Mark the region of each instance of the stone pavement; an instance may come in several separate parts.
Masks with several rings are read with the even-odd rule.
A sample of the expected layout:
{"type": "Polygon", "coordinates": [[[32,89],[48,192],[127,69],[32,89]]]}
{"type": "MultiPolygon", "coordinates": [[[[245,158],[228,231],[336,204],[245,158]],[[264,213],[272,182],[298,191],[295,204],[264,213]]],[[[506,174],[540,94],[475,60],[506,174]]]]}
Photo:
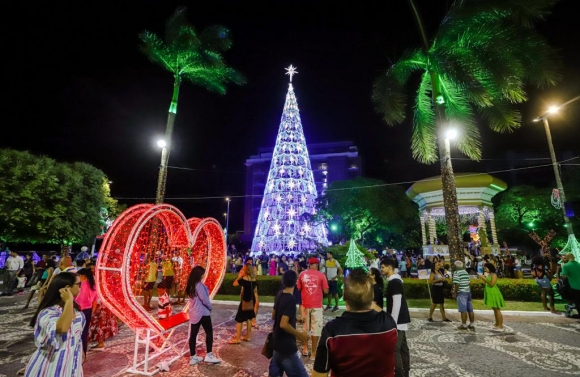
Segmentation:
{"type": "MultiPolygon", "coordinates": [[[[408,340],[412,361],[411,377],[438,377],[447,376],[482,377],[507,376],[546,377],[580,376],[580,322],[560,316],[546,317],[504,316],[507,332],[495,333],[490,330],[493,319],[491,312],[476,317],[476,333],[456,331],[458,314],[448,309],[448,317],[454,321],[451,325],[440,322],[427,323],[425,312],[414,312],[408,335],[408,340]]],[[[267,376],[268,361],[259,353],[266,335],[271,328],[270,307],[261,308],[258,317],[259,331],[252,331],[252,340],[238,345],[226,344],[235,332],[235,305],[215,304],[212,316],[214,327],[214,354],[224,361],[219,365],[199,365],[191,367],[187,364],[190,357],[184,356],[170,366],[170,373],[159,373],[174,376],[201,376],[222,377],[267,376]]],[[[34,310],[22,310],[24,296],[0,297],[0,376],[15,376],[17,370],[25,365],[34,348],[32,329],[27,324],[34,310]]],[[[124,372],[130,365],[133,354],[134,334],[125,326],[121,326],[119,334],[107,342],[105,351],[89,351],[85,365],[85,376],[91,377],[132,376],[124,372]]],[[[205,355],[205,344],[202,330],[198,339],[198,352],[205,355]]],[[[187,326],[182,326],[176,335],[187,337],[187,326]]],[[[325,320],[329,320],[338,313],[325,312],[325,320]]],[[[313,364],[303,358],[309,371],[313,364]]]]}

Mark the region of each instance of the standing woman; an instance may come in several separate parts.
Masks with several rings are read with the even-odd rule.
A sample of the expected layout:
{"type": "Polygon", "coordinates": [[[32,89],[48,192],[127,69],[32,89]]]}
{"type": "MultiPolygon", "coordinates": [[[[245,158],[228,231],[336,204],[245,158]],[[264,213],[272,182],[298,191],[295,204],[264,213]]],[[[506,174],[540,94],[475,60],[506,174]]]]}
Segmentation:
{"type": "Polygon", "coordinates": [[[97,295],[94,277],[92,271],[88,268],[84,268],[77,271],[81,282],[81,290],[75,300],[79,306],[85,317],[85,323],[82,334],[82,341],[83,351],[86,355],[88,343],[88,338],[89,328],[93,312],[96,310],[97,304],[97,295]]]}
{"type": "Polygon", "coordinates": [[[272,254],[270,258],[270,262],[269,275],[272,276],[276,276],[277,274],[277,262],[278,264],[277,258],[276,256],[272,254]]]}
{"type": "Polygon", "coordinates": [[[255,272],[251,265],[251,261],[249,258],[246,262],[245,267],[240,272],[238,278],[234,281],[233,286],[242,286],[241,297],[241,301],[235,318],[236,324],[236,336],[227,343],[231,344],[239,344],[241,340],[250,342],[251,333],[251,322],[254,317],[255,319],[255,299],[257,292],[257,285],[255,272]],[[246,324],[247,331],[245,337],[241,337],[242,332],[242,328],[244,321],[246,324]]]}
{"type": "Polygon", "coordinates": [[[189,275],[186,287],[186,294],[190,297],[189,316],[189,320],[191,329],[189,338],[190,358],[190,365],[195,365],[203,361],[206,363],[217,364],[222,361],[213,355],[212,349],[213,345],[213,328],[211,318],[212,305],[209,295],[209,289],[200,281],[205,273],[205,269],[200,266],[195,266],[189,275]],[[196,342],[200,327],[203,327],[205,333],[206,349],[206,354],[205,358],[196,355],[196,342]]]}
{"type": "Polygon", "coordinates": [[[77,275],[69,272],[62,272],[54,277],[30,323],[34,330],[34,340],[37,348],[34,352],[25,370],[25,377],[83,377],[82,365],[84,356],[82,351],[81,338],[85,320],[84,316],[74,299],[79,294],[81,282],[77,275]]]}
{"type": "Polygon", "coordinates": [[[486,263],[484,267],[485,275],[479,275],[480,279],[485,283],[484,294],[484,304],[489,307],[494,311],[495,323],[492,329],[496,331],[504,331],[503,326],[503,316],[500,309],[505,306],[505,301],[496,283],[498,278],[495,266],[490,263],[486,263]]]}
{"type": "Polygon", "coordinates": [[[443,283],[445,282],[445,278],[442,272],[442,261],[438,261],[433,264],[429,278],[429,282],[431,285],[431,297],[432,303],[430,309],[428,320],[429,322],[433,322],[432,316],[435,309],[438,304],[440,307],[440,311],[443,322],[453,322],[448,319],[447,320],[444,305],[444,292],[443,283]]]}
{"type": "Polygon", "coordinates": [[[384,285],[383,279],[380,272],[377,268],[371,267],[369,274],[373,283],[373,302],[371,308],[378,312],[382,311],[384,307],[383,291],[384,285]]]}

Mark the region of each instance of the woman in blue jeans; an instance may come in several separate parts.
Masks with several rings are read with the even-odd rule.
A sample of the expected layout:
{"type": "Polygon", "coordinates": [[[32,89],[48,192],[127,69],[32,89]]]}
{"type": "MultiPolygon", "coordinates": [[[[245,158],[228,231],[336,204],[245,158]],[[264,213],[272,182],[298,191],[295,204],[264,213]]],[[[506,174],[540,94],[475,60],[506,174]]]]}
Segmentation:
{"type": "Polygon", "coordinates": [[[308,375],[303,363],[297,353],[296,337],[303,342],[307,342],[309,338],[309,334],[305,332],[300,332],[296,330],[296,301],[294,297],[294,289],[297,279],[297,275],[295,271],[287,270],[282,277],[284,289],[279,292],[276,297],[272,314],[272,318],[275,320],[273,333],[274,351],[269,367],[269,377],[281,377],[284,373],[289,377],[307,377],[308,375]]]}

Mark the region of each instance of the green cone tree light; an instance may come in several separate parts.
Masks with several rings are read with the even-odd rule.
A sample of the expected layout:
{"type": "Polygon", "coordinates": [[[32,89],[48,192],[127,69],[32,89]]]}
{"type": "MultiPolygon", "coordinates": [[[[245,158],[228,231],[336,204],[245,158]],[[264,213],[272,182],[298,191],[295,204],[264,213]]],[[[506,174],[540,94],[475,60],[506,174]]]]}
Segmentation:
{"type": "Polygon", "coordinates": [[[554,85],[559,78],[559,63],[556,53],[533,28],[534,22],[545,18],[557,0],[471,0],[455,1],[441,23],[435,36],[429,40],[414,0],[408,0],[417,21],[424,47],[408,51],[394,64],[378,77],[374,85],[373,100],[377,109],[387,124],[392,125],[403,122],[406,116],[407,98],[405,87],[414,73],[419,73],[418,88],[414,97],[412,148],[413,157],[420,162],[431,164],[439,160],[441,167],[441,174],[448,242],[452,260],[460,259],[463,254],[455,183],[449,149],[446,145],[445,132],[452,127],[458,130],[457,148],[472,160],[481,160],[481,144],[480,135],[476,122],[476,114],[496,132],[511,132],[520,126],[521,115],[512,105],[528,100],[523,86],[528,83],[540,86],[554,85]]]}
{"type": "Polygon", "coordinates": [[[156,198],[156,204],[162,203],[164,199],[168,163],[171,147],[171,141],[176,117],[179,91],[181,83],[185,79],[196,85],[202,86],[211,91],[225,95],[227,83],[243,84],[246,80],[237,71],[227,66],[223,60],[222,53],[230,49],[232,44],[229,31],[221,26],[210,26],[198,34],[192,25],[186,20],[186,8],[180,6],[167,22],[164,41],[153,32],[145,31],[140,34],[142,52],[153,62],[160,65],[173,74],[174,79],[173,94],[169,109],[165,133],[165,145],[162,149],[161,165],[160,165],[156,198]]]}
{"type": "Polygon", "coordinates": [[[345,267],[350,270],[357,268],[362,268],[368,270],[366,262],[365,262],[363,253],[359,250],[355,243],[354,239],[351,239],[348,251],[347,250],[346,256],[345,267]]]}

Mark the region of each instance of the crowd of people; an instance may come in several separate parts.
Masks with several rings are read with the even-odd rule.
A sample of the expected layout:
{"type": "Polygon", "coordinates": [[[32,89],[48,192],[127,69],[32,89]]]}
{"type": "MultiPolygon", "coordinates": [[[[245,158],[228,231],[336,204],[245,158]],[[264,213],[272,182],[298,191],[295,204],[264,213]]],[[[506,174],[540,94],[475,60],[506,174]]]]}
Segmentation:
{"type": "MultiPolygon", "coordinates": [[[[233,285],[240,288],[240,300],[235,317],[235,334],[228,343],[231,347],[251,340],[259,305],[259,285],[257,276],[265,272],[281,276],[282,283],[272,310],[273,328],[273,352],[269,366],[269,376],[307,376],[305,362],[312,361],[312,376],[346,376],[372,374],[382,376],[409,376],[411,365],[407,336],[411,319],[404,291],[404,275],[409,270],[408,261],[430,269],[429,282],[431,302],[428,321],[432,322],[437,305],[443,322],[452,322],[447,318],[444,305],[443,284],[451,279],[452,293],[456,300],[461,319],[458,331],[476,331],[470,282],[480,280],[484,285],[484,304],[493,310],[495,320],[492,330],[501,332],[504,328],[501,310],[506,304],[497,284],[499,277],[497,265],[489,258],[468,267],[466,261],[455,261],[453,270],[442,256],[412,259],[410,255],[388,255],[370,260],[366,269],[352,269],[347,274],[331,252],[324,255],[296,255],[271,258],[266,255],[244,258],[233,285]],[[324,324],[323,311],[339,311],[338,280],[343,280],[343,297],[347,310],[339,316],[324,324]]],[[[32,265],[31,271],[37,282],[32,288],[25,309],[29,306],[35,292],[39,295],[38,306],[30,323],[34,328],[36,349],[23,373],[27,376],[80,376],[87,351],[103,349],[105,340],[118,332],[117,320],[110,311],[99,303],[94,278],[94,263],[87,257],[73,260],[68,254],[59,259],[44,255],[41,261],[32,265]]],[[[205,271],[200,265],[189,271],[184,293],[189,300],[189,325],[190,366],[200,363],[218,364],[222,361],[213,355],[212,305],[208,289],[202,282],[205,271]],[[206,353],[203,357],[195,347],[200,328],[205,332],[206,353]]],[[[556,275],[568,284],[571,301],[580,306],[580,265],[571,253],[562,257],[562,264],[554,266],[549,258],[538,257],[532,261],[531,272],[541,290],[545,308],[547,304],[545,297],[551,297],[550,306],[553,311],[553,289],[545,283],[553,278],[552,269],[556,268],[556,275]]],[[[145,265],[143,290],[151,290],[156,283],[159,295],[164,296],[175,287],[174,263],[154,264],[149,260],[145,265]],[[163,271],[161,281],[157,283],[158,271],[163,271]]],[[[18,279],[28,259],[13,252],[6,262],[7,275],[13,280],[12,290],[18,287],[18,279]]],[[[157,311],[161,320],[172,313],[157,311]]],[[[164,310],[164,302],[160,296],[157,304],[164,310]]],[[[150,306],[150,298],[144,296],[144,305],[150,306]]],[[[5,293],[12,294],[11,288],[5,287],[5,293]]],[[[237,260],[232,259],[232,265],[237,266],[237,260]]]]}

